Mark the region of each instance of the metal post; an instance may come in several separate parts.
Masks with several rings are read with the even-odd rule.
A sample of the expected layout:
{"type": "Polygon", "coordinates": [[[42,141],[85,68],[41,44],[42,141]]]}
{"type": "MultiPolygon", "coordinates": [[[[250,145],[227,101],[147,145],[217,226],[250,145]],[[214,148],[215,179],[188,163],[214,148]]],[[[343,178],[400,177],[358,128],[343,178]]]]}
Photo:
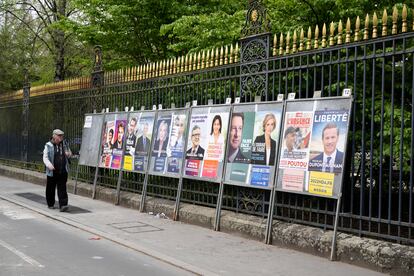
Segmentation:
{"type": "Polygon", "coordinates": [[[77,186],[78,180],[79,166],[80,166],[79,163],[79,159],[78,161],[76,171],[75,178],[75,182],[73,190],[73,194],[77,195],[75,194],[77,194],[77,186]]]}
{"type": "Polygon", "coordinates": [[[96,186],[98,175],[99,166],[97,165],[95,168],[95,172],[93,184],[92,199],[95,199],[96,197],[96,186]]]}
{"type": "Polygon", "coordinates": [[[224,188],[224,184],[222,180],[220,183],[220,184],[218,196],[216,208],[215,219],[214,230],[216,231],[220,231],[220,223],[221,211],[223,194],[224,188]]]}
{"type": "MultiPolygon", "coordinates": [[[[271,192],[269,208],[268,216],[266,226],[265,239],[265,243],[267,244],[271,244],[272,242],[272,226],[274,210],[275,206],[276,190],[274,186],[271,192]]],[[[274,184],[275,185],[275,181],[277,181],[277,179],[275,179],[274,184]]],[[[276,170],[276,165],[275,168],[276,170]]]]}
{"type": "Polygon", "coordinates": [[[335,220],[334,227],[334,231],[332,241],[331,254],[330,259],[331,261],[335,261],[337,256],[336,255],[336,247],[337,229],[339,217],[339,212],[341,201],[342,194],[341,192],[338,196],[336,210],[335,220]]]}

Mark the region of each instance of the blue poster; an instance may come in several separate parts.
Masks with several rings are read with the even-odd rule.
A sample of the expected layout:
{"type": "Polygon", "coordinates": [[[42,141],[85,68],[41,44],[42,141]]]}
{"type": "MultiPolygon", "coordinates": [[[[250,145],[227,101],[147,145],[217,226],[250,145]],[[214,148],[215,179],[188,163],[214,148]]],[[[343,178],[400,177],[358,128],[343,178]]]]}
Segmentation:
{"type": "Polygon", "coordinates": [[[253,165],[252,167],[251,174],[251,185],[256,186],[266,187],[269,185],[270,175],[270,167],[268,166],[257,166],[253,165]]]}
{"type": "Polygon", "coordinates": [[[155,158],[154,167],[154,171],[157,172],[164,172],[165,163],[165,159],[167,158],[163,157],[157,157],[155,158]]]}
{"type": "Polygon", "coordinates": [[[134,170],[137,171],[144,171],[144,166],[145,158],[147,157],[141,156],[135,156],[134,163],[134,170]]]}

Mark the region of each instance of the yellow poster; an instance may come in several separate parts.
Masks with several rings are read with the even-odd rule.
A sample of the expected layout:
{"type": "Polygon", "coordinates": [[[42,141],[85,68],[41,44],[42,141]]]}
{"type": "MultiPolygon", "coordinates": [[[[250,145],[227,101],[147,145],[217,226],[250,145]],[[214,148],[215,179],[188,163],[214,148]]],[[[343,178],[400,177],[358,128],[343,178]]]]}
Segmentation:
{"type": "Polygon", "coordinates": [[[132,156],[124,156],[124,170],[128,170],[131,171],[133,170],[133,160],[132,156]]]}
{"type": "Polygon", "coordinates": [[[332,196],[333,194],[334,178],[334,173],[328,173],[322,172],[312,171],[310,172],[309,181],[309,193],[326,196],[332,196]]]}

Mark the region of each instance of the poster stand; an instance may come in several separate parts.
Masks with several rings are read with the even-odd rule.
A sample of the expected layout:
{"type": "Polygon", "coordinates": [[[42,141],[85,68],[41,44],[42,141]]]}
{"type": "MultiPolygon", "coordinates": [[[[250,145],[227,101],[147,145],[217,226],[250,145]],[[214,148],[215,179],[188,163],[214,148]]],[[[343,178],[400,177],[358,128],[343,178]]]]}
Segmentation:
{"type": "MultiPolygon", "coordinates": [[[[149,167],[151,155],[151,152],[153,145],[155,139],[152,138],[151,140],[150,147],[147,154],[147,167],[145,173],[143,185],[140,202],[139,210],[141,213],[145,211],[145,204],[147,189],[149,174],[149,167]]],[[[152,131],[152,135],[154,135],[154,132],[156,128],[156,122],[158,119],[158,112],[156,112],[154,119],[153,127],[152,131]]],[[[154,105],[152,110],[155,111],[156,111],[156,106],[154,105]]],[[[162,110],[162,105],[161,108],[162,110]]]]}
{"type": "MultiPolygon", "coordinates": [[[[224,190],[225,169],[227,160],[227,155],[228,151],[226,146],[226,149],[224,153],[223,165],[222,172],[222,176],[220,182],[218,196],[217,200],[215,218],[214,227],[214,231],[220,231],[220,224],[221,214],[222,202],[224,190]]],[[[228,130],[227,141],[229,136],[230,131],[229,127],[231,124],[231,120],[233,111],[233,107],[231,107],[229,115],[228,126],[228,130]]]]}
{"type": "MultiPolygon", "coordinates": [[[[99,163],[100,155],[98,154],[97,162],[96,162],[94,178],[93,185],[92,195],[92,199],[95,199],[96,197],[96,186],[98,175],[99,167],[99,163]]],[[[98,149],[100,150],[102,146],[102,137],[103,133],[102,130],[105,120],[106,116],[106,112],[103,117],[103,120],[101,126],[101,132],[99,142],[99,147],[98,149]]],[[[108,108],[107,107],[106,111],[109,112],[108,108]]]]}
{"type": "Polygon", "coordinates": [[[334,227],[334,231],[332,239],[331,253],[330,258],[331,261],[335,261],[336,259],[336,247],[337,235],[337,231],[339,216],[339,212],[341,201],[342,193],[339,193],[337,200],[336,210],[335,215],[334,227]]]}
{"type": "Polygon", "coordinates": [[[75,178],[75,183],[73,189],[73,194],[76,195],[77,193],[77,186],[78,180],[79,168],[80,164],[79,166],[79,159],[77,165],[76,169],[75,178]]]}
{"type": "MultiPolygon", "coordinates": [[[[190,116],[191,112],[189,112],[193,109],[189,108],[189,103],[187,103],[186,105],[187,111],[186,110],[187,125],[186,123],[187,128],[187,132],[185,136],[186,137],[184,145],[183,154],[183,160],[181,166],[181,171],[178,184],[176,199],[173,216],[173,221],[178,221],[179,219],[179,212],[181,196],[183,183],[183,177],[185,166],[186,161],[185,160],[185,149],[187,148],[189,131],[189,127],[191,119],[190,116]]],[[[193,101],[193,106],[197,106],[197,100],[193,101]]]]}

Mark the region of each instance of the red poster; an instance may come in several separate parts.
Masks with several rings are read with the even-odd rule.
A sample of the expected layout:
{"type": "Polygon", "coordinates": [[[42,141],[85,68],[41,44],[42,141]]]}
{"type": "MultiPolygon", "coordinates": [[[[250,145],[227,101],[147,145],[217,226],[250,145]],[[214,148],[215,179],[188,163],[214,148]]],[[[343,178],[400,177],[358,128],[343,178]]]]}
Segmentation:
{"type": "Polygon", "coordinates": [[[217,178],[218,168],[219,163],[218,160],[206,160],[205,159],[202,173],[202,177],[211,178],[217,178]]]}
{"type": "Polygon", "coordinates": [[[185,174],[191,176],[198,176],[198,172],[200,167],[201,160],[189,159],[187,159],[186,163],[185,174]]]}

